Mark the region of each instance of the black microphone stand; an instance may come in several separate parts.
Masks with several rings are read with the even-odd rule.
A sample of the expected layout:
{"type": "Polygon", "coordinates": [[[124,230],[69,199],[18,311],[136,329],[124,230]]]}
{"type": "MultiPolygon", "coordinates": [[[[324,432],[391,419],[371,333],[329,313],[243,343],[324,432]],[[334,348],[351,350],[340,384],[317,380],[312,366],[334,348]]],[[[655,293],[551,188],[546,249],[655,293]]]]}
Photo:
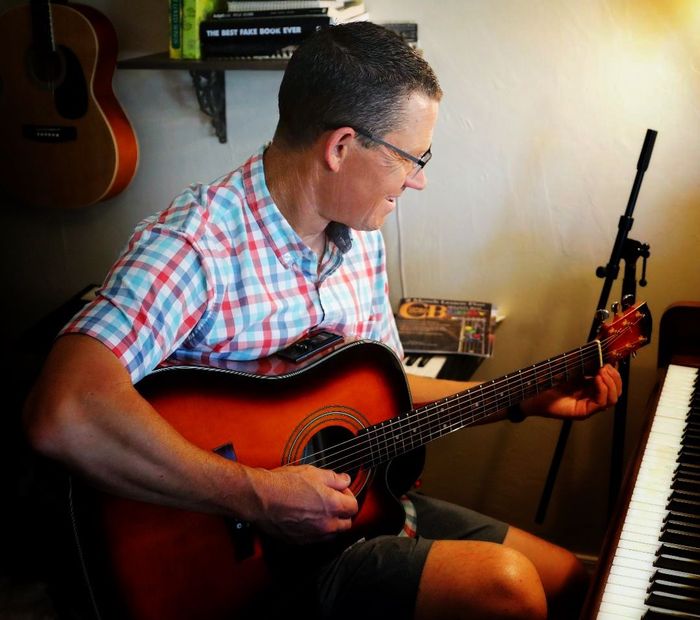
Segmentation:
{"type": "MultiPolygon", "coordinates": [[[[640,286],[646,286],[646,260],[649,255],[649,246],[627,238],[634,222],[632,216],[644,175],[648,167],[657,134],[654,130],[648,128],[638,162],[636,175],[625,213],[619,220],[617,234],[608,264],[597,268],[596,275],[604,280],[600,296],[588,338],[589,341],[595,338],[602,322],[607,318],[608,312],[606,308],[612,286],[618,275],[620,260],[625,259],[625,269],[622,286],[622,300],[626,307],[634,304],[636,287],[636,260],[641,256],[645,260],[640,286]]],[[[629,374],[629,361],[625,360],[618,365],[623,382],[623,394],[615,408],[609,494],[609,511],[613,508],[622,477],[622,469],[629,374]]],[[[571,428],[572,422],[565,419],[562,426],[535,518],[536,523],[543,523],[571,428]]],[[[612,309],[617,310],[615,303],[612,309]]]]}

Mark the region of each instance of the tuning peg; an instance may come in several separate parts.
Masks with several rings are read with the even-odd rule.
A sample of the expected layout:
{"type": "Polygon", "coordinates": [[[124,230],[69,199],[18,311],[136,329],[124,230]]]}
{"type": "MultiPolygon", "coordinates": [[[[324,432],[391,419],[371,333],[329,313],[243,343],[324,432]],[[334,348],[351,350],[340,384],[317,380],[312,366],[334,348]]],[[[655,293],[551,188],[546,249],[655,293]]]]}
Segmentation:
{"type": "Polygon", "coordinates": [[[610,314],[610,312],[606,309],[602,308],[597,310],[596,313],[597,318],[600,323],[604,322],[609,318],[610,314]]]}
{"type": "Polygon", "coordinates": [[[622,306],[623,310],[625,310],[631,307],[634,303],[635,299],[633,294],[627,293],[629,294],[624,295],[622,299],[622,306]]]}
{"type": "Polygon", "coordinates": [[[614,313],[612,314],[616,314],[619,312],[619,308],[620,306],[619,302],[615,301],[616,302],[612,302],[611,307],[611,311],[614,313]]]}

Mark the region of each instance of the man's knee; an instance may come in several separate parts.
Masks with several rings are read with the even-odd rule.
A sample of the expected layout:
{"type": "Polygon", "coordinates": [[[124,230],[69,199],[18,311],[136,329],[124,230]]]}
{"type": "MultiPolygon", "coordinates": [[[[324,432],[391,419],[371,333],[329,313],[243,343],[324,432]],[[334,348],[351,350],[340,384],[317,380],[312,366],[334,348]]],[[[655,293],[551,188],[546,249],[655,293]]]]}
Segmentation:
{"type": "Polygon", "coordinates": [[[545,593],[538,572],[530,560],[516,550],[500,547],[499,556],[492,569],[490,592],[491,596],[502,601],[503,611],[510,614],[502,617],[523,618],[547,618],[547,606],[545,593]]]}
{"type": "Polygon", "coordinates": [[[544,590],[537,571],[528,558],[516,550],[492,543],[456,541],[439,541],[434,543],[428,556],[421,579],[416,608],[416,618],[462,617],[467,618],[547,618],[547,605],[544,590]]]}

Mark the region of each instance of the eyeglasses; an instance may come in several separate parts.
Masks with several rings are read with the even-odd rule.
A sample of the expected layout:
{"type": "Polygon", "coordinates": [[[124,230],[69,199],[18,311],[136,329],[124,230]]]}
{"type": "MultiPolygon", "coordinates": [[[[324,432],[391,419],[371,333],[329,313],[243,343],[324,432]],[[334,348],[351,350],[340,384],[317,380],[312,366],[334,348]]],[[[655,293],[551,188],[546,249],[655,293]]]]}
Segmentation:
{"type": "Polygon", "coordinates": [[[408,177],[412,178],[416,176],[420,170],[422,170],[432,157],[431,147],[418,158],[399,148],[377,137],[365,130],[358,128],[354,128],[356,133],[372,141],[382,145],[392,150],[403,158],[413,163],[413,168],[408,177]]]}

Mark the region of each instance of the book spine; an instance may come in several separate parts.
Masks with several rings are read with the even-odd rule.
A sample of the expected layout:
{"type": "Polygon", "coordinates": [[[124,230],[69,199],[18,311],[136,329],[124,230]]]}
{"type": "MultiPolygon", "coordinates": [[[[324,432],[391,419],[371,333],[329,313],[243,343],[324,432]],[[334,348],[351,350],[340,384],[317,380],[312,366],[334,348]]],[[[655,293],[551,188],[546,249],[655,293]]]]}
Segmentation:
{"type": "Polygon", "coordinates": [[[215,0],[183,0],[182,51],[182,57],[189,59],[200,59],[202,55],[200,41],[200,24],[209,17],[215,8],[215,0]]]}
{"type": "Polygon", "coordinates": [[[272,17],[208,20],[202,22],[200,28],[200,37],[203,45],[213,46],[255,42],[268,42],[274,44],[285,41],[289,41],[288,45],[297,44],[306,37],[318,30],[331,24],[332,20],[326,16],[305,16],[293,18],[272,17]]]}
{"type": "Polygon", "coordinates": [[[169,57],[175,59],[180,59],[182,56],[182,0],[169,0],[169,57]]]}
{"type": "Polygon", "coordinates": [[[212,14],[211,18],[215,20],[220,19],[233,19],[251,17],[290,17],[312,15],[328,15],[328,8],[315,7],[317,8],[297,9],[271,10],[239,11],[217,12],[212,14]]]}
{"type": "Polygon", "coordinates": [[[302,8],[325,7],[342,8],[344,5],[344,0],[289,0],[281,1],[259,0],[228,0],[227,5],[228,11],[236,12],[243,10],[284,10],[302,8]]]}

